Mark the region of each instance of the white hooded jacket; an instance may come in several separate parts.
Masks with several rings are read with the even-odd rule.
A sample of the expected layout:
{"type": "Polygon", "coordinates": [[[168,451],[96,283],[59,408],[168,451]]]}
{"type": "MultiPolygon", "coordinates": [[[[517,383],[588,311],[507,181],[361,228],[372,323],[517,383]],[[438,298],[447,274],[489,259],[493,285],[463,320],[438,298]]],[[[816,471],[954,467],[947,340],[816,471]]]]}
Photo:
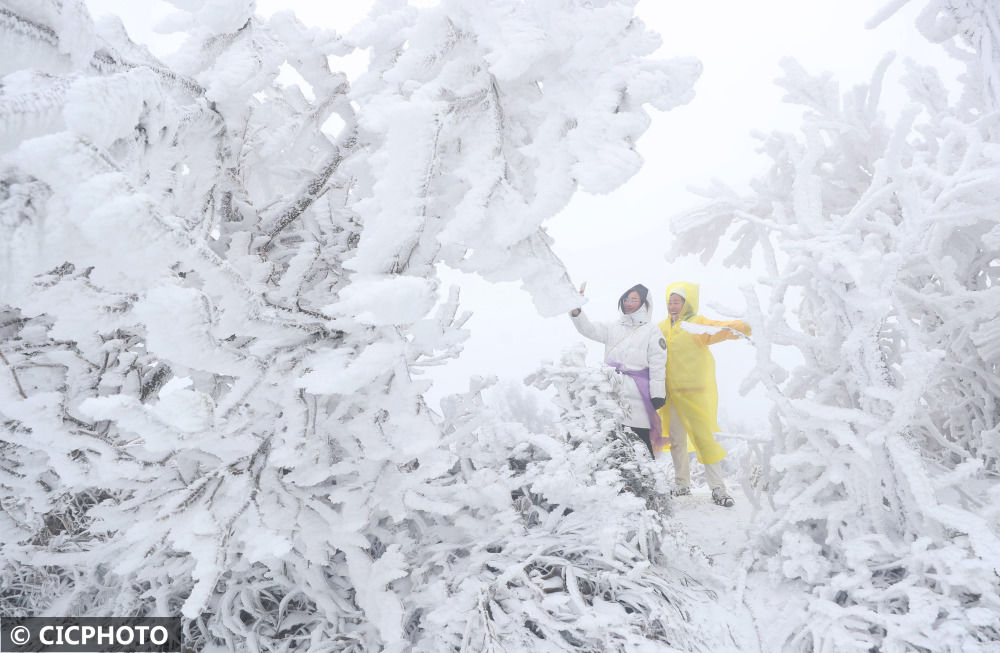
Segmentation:
{"type": "MultiPolygon", "coordinates": [[[[605,362],[619,363],[627,370],[636,371],[649,368],[651,398],[666,398],[666,369],[667,353],[665,339],[656,324],[650,322],[650,306],[648,301],[632,314],[621,314],[616,322],[591,322],[582,311],[571,319],[575,327],[582,335],[605,345],[605,362]]],[[[650,428],[650,423],[638,387],[633,379],[628,378],[623,385],[626,401],[627,412],[624,425],[640,428],[650,428]]]]}

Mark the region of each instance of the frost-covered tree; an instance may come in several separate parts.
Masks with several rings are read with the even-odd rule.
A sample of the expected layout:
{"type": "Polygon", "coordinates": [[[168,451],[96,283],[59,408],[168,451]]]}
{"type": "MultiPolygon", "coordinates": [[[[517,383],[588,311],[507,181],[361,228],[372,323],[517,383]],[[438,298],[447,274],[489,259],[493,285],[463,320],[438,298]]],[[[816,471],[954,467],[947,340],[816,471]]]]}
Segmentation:
{"type": "Polygon", "coordinates": [[[453,396],[442,402],[449,445],[459,456],[452,471],[438,479],[432,495],[450,509],[447,520],[429,513],[413,517],[423,541],[409,582],[432,582],[430,606],[422,616],[425,632],[417,641],[418,650],[532,651],[735,650],[728,631],[715,620],[715,588],[704,559],[685,546],[682,535],[664,517],[669,514],[669,492],[662,472],[657,473],[641,442],[623,433],[615,375],[585,365],[585,347],[566,350],[559,364],[546,364],[527,380],[538,389],[555,389],[560,418],[555,428],[543,433],[486,405],[481,394],[493,381],[474,378],[468,394],[453,396]],[[470,492],[487,500],[470,500],[470,492]]]}
{"type": "Polygon", "coordinates": [[[765,269],[766,310],[748,288],[759,363],[747,383],[762,382],[774,402],[771,420],[775,437],[770,484],[773,515],[754,545],[755,567],[805,593],[783,606],[790,625],[769,632],[772,649],[797,651],[990,651],[1000,646],[1000,402],[1000,148],[1000,117],[996,91],[999,32],[995,2],[949,1],[930,4],[920,25],[967,64],[960,96],[952,99],[934,68],[908,62],[904,84],[911,101],[893,125],[879,108],[882,80],[891,57],[880,63],[872,82],[841,95],[829,75],[810,76],[792,61],[784,62],[787,99],[806,108],[801,134],[773,133],[762,142],[774,165],[745,198],[728,193],[673,223],[683,251],[711,257],[727,231],[734,244],[725,262],[746,267],[754,257],[765,269]],[[784,347],[796,351],[802,364],[786,371],[784,347]]]}
{"type": "Polygon", "coordinates": [[[564,350],[559,365],[546,364],[537,372],[526,379],[526,383],[540,390],[554,389],[557,393],[553,403],[559,409],[558,432],[572,442],[577,438],[586,438],[593,446],[604,447],[609,440],[612,446],[599,454],[602,460],[614,462],[618,472],[627,478],[627,485],[634,495],[645,499],[647,506],[657,514],[665,516],[670,514],[669,487],[661,468],[651,463],[641,440],[623,427],[622,386],[624,376],[611,372],[609,368],[588,368],[585,363],[585,346],[579,345],[564,350]]]}
{"type": "MultiPolygon", "coordinates": [[[[473,647],[441,624],[471,605],[451,600],[463,592],[462,544],[494,520],[514,519],[509,486],[464,469],[471,456],[423,402],[419,370],[455,355],[464,337],[457,293],[441,295],[434,268],[440,262],[493,279],[520,279],[546,315],[579,303],[541,225],[579,189],[606,191],[625,181],[641,164],[633,145],[649,122],[644,106],[667,109],[690,98],[697,62],[649,60],[658,42],[632,14],[634,0],[539,3],[451,0],[420,10],[398,0],[380,1],[350,37],[304,26],[287,12],[263,21],[248,0],[178,0],[170,25],[188,37],[178,54],[162,62],[131,41],[115,19],[94,26],[80,0],[0,0],[0,424],[0,563],[3,614],[183,614],[192,648],[362,651],[473,647]],[[330,64],[359,48],[369,50],[370,68],[352,84],[330,64]],[[275,82],[285,65],[298,72],[309,91],[275,82]]],[[[527,606],[502,628],[515,639],[534,637],[527,606]]],[[[609,624],[583,620],[573,627],[574,637],[590,642],[609,624]]],[[[538,543],[575,536],[555,524],[538,543]]],[[[624,495],[607,509],[631,510],[635,502],[624,495]]],[[[469,620],[469,638],[494,626],[469,620]]]]}

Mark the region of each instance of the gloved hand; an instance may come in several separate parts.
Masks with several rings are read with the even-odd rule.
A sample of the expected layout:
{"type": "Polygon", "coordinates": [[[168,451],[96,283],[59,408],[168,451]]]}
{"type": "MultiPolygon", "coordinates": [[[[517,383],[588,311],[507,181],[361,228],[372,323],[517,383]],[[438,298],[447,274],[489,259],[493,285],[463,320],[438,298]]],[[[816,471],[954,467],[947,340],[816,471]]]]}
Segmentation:
{"type": "Polygon", "coordinates": [[[666,402],[665,398],[656,397],[652,397],[651,400],[652,406],[657,410],[661,409],[665,404],[666,402]]]}

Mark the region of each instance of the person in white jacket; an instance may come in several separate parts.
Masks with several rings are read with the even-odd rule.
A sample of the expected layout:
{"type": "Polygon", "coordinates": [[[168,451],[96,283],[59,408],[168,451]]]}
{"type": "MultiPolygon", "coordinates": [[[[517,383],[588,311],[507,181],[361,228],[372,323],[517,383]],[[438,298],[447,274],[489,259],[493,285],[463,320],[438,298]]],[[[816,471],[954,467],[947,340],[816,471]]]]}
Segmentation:
{"type": "Polygon", "coordinates": [[[619,300],[618,307],[621,314],[616,322],[591,322],[579,307],[570,312],[573,324],[582,335],[605,345],[605,362],[627,377],[622,386],[626,401],[626,414],[623,422],[643,440],[654,459],[662,450],[665,443],[662,436],[660,420],[656,411],[665,404],[666,391],[665,374],[667,355],[666,342],[659,328],[650,319],[651,307],[647,288],[639,283],[626,291],[619,300]]]}

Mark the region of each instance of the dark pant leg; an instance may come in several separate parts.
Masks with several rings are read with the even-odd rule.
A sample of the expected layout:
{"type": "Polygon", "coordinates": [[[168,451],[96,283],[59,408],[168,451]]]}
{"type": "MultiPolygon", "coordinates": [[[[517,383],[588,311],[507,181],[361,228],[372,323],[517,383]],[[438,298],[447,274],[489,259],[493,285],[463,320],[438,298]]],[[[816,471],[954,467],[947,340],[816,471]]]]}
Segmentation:
{"type": "Polygon", "coordinates": [[[653,450],[651,445],[650,436],[650,429],[646,428],[636,427],[629,427],[633,432],[637,434],[647,447],[651,457],[654,457],[653,450]]]}

